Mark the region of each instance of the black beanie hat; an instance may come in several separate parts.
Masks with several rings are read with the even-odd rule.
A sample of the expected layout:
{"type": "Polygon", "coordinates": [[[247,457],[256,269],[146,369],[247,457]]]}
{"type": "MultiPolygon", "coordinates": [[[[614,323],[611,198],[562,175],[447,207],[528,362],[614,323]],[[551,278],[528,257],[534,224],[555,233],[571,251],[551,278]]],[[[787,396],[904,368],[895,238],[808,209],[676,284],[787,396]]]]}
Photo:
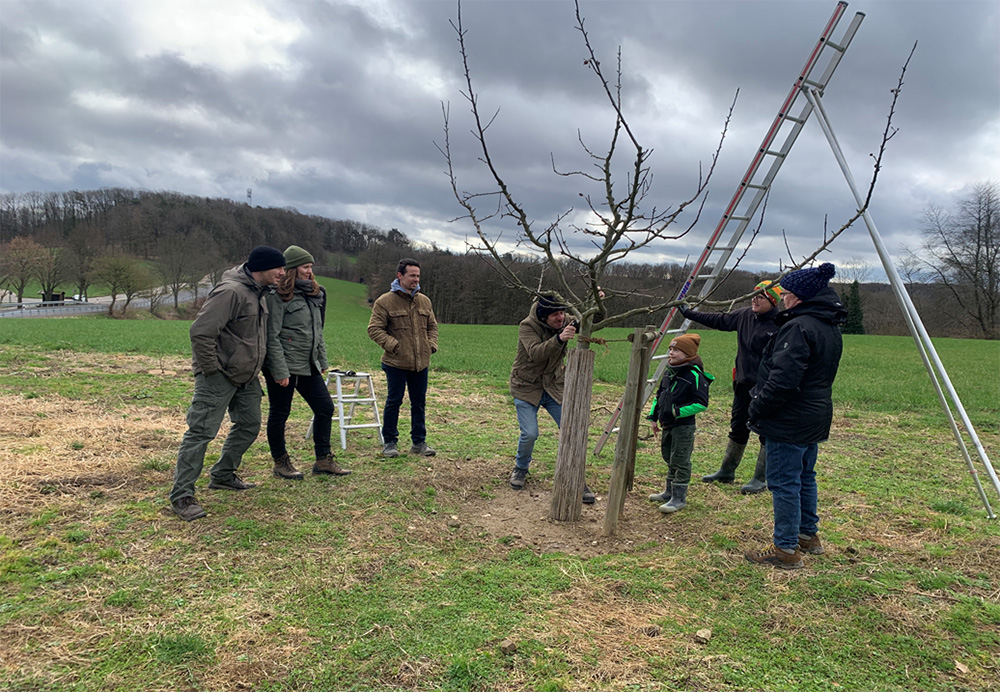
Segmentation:
{"type": "Polygon", "coordinates": [[[829,281],[835,274],[835,266],[830,263],[823,263],[819,267],[803,269],[788,274],[781,279],[780,284],[783,290],[790,292],[803,301],[809,300],[827,286],[829,281]]]}
{"type": "Polygon", "coordinates": [[[246,264],[249,271],[254,272],[258,272],[265,271],[285,266],[286,261],[283,253],[273,247],[262,245],[254,248],[250,253],[246,264]]]}
{"type": "Polygon", "coordinates": [[[556,301],[547,297],[541,296],[538,301],[538,306],[536,310],[536,314],[539,320],[544,322],[550,314],[560,311],[565,311],[565,307],[556,301]]]}

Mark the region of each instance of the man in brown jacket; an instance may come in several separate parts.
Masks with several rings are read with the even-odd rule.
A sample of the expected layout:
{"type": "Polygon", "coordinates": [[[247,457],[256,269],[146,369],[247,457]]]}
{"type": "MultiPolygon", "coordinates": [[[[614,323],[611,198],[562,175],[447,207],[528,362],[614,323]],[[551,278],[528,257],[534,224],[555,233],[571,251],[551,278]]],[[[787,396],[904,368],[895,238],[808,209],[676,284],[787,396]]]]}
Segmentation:
{"type": "Polygon", "coordinates": [[[285,259],[281,252],[269,246],[258,246],[251,251],[247,262],[224,272],[221,282],[213,288],[190,328],[195,382],[193,399],[187,413],[188,428],[178,451],[174,483],[169,497],[173,511],[184,521],[193,521],[207,515],[194,496],[195,482],[201,473],[208,444],[216,437],[227,409],[232,424],[218,461],[211,467],[209,489],[242,490],[254,487],[253,483],[244,482],[236,474],[244,453],[256,439],[260,429],[262,390],[258,378],[266,353],[268,309],[265,296],[284,274],[285,259]]]}
{"type": "Polygon", "coordinates": [[[374,303],[367,333],[384,351],[381,361],[387,380],[387,394],[383,417],[382,433],[384,445],[382,456],[387,457],[398,457],[398,417],[405,390],[409,391],[411,415],[411,454],[422,456],[434,456],[437,452],[426,444],[425,406],[430,356],[437,351],[438,327],[430,299],[420,293],[420,265],[415,259],[404,258],[398,263],[396,278],[388,291],[380,296],[374,303]]]}
{"type": "MultiPolygon", "coordinates": [[[[575,337],[577,328],[566,320],[565,306],[545,297],[532,304],[529,314],[519,325],[517,352],[510,376],[510,391],[513,396],[520,432],[515,464],[509,481],[512,488],[518,490],[524,487],[538,433],[538,410],[543,407],[559,427],[561,422],[561,404],[563,393],[565,369],[563,362],[567,343],[575,337]]],[[[585,484],[582,501],[587,504],[594,504],[595,496],[585,484]]]]}

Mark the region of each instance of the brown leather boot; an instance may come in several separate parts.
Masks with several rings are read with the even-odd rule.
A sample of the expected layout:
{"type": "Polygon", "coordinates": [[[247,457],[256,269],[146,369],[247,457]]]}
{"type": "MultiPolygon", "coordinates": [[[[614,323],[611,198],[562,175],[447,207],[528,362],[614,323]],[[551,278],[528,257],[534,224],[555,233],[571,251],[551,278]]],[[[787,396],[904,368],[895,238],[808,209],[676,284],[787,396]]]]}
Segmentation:
{"type": "Polygon", "coordinates": [[[341,476],[349,475],[352,471],[340,467],[332,453],[317,459],[312,469],[313,475],[325,474],[341,476]]]}
{"type": "Polygon", "coordinates": [[[305,476],[295,468],[291,461],[290,456],[286,453],[274,460],[273,475],[282,479],[295,480],[302,480],[305,476]]]}

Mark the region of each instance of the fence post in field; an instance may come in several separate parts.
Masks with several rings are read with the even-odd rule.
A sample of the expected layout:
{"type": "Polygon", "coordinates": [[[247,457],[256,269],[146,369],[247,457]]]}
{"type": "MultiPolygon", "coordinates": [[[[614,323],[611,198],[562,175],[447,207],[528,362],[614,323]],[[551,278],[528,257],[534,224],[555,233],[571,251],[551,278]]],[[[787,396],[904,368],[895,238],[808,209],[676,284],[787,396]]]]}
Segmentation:
{"type": "Polygon", "coordinates": [[[602,530],[602,536],[609,536],[615,533],[618,520],[624,508],[626,493],[631,490],[633,485],[637,437],[645,391],[645,375],[648,371],[650,358],[650,345],[658,336],[656,327],[648,325],[645,329],[637,328],[629,338],[632,345],[617,441],[608,494],[608,500],[602,530]]]}
{"type": "Polygon", "coordinates": [[[574,348],[569,352],[565,377],[564,406],[562,414],[550,512],[550,519],[562,521],[577,521],[581,514],[581,500],[585,482],[585,465],[590,419],[590,409],[592,394],[594,351],[582,348],[574,348]],[[572,395],[578,388],[582,394],[572,395]]]}

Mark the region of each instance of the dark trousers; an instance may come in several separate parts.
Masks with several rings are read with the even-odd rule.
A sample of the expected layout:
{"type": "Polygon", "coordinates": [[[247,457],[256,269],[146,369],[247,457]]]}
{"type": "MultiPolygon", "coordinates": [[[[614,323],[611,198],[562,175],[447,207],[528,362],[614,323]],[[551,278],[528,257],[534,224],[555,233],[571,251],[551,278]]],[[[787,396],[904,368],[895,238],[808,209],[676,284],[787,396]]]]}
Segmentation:
{"type": "Polygon", "coordinates": [[[294,393],[298,391],[310,407],[314,415],[313,428],[313,439],[316,458],[322,458],[331,453],[331,431],[334,406],[322,374],[314,370],[309,376],[297,375],[290,375],[288,386],[284,387],[277,384],[268,371],[264,370],[269,406],[269,411],[266,428],[268,442],[272,457],[276,459],[287,453],[285,437],[286,423],[290,413],[294,393]]]}
{"type": "Polygon", "coordinates": [[[386,444],[398,442],[398,424],[399,412],[405,391],[409,392],[411,419],[411,441],[415,445],[425,442],[426,436],[425,416],[426,396],[428,381],[428,368],[418,371],[409,371],[382,364],[387,380],[387,396],[383,416],[383,439],[386,444]]]}
{"type": "Polygon", "coordinates": [[[731,411],[731,428],[728,438],[734,442],[745,446],[749,442],[750,431],[747,425],[749,418],[749,408],[751,400],[751,392],[753,385],[733,381],[733,388],[734,396],[731,411]]]}
{"type": "Polygon", "coordinates": [[[174,484],[169,497],[171,503],[195,493],[195,483],[201,473],[207,448],[218,432],[227,410],[232,424],[223,446],[220,457],[210,470],[211,480],[225,482],[232,480],[245,453],[257,438],[261,421],[261,387],[256,376],[243,385],[235,385],[219,371],[210,375],[196,374],[192,401],[187,413],[188,428],[182,440],[177,457],[174,484]]]}

